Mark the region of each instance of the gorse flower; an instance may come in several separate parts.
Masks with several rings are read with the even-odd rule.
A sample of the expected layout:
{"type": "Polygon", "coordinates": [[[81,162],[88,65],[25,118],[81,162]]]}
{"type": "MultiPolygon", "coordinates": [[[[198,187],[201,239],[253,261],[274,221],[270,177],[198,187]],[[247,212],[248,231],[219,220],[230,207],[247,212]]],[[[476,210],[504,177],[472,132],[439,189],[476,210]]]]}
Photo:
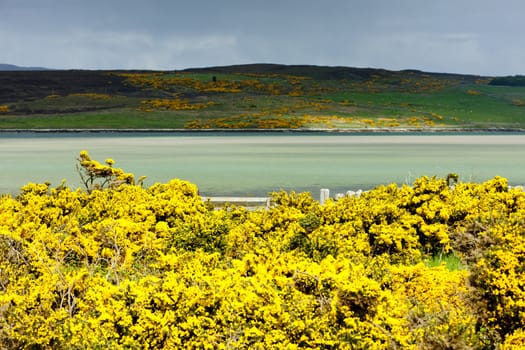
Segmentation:
{"type": "MultiPolygon", "coordinates": [[[[86,150],[82,150],[79,155],[79,165],[77,165],[77,169],[81,178],[81,180],[88,192],[90,192],[96,189],[102,189],[106,187],[115,188],[123,184],[135,184],[134,175],[130,173],[125,173],[121,168],[113,168],[114,163],[115,163],[113,159],[109,158],[105,160],[106,165],[104,165],[95,160],[92,160],[86,150]]],[[[141,184],[146,177],[141,177],[138,184],[141,184]]]]}
{"type": "Polygon", "coordinates": [[[523,291],[525,244],[521,225],[525,220],[525,195],[521,190],[509,188],[505,179],[498,177],[481,184],[458,182],[451,188],[445,179],[421,177],[410,186],[384,185],[355,197],[346,197],[321,204],[308,193],[273,193],[271,208],[251,211],[234,206],[212,211],[200,198],[196,185],[176,179],[146,187],[135,185],[133,175],[91,159],[87,151],[81,151],[78,162],[88,188],[73,190],[63,183],[55,189],[48,184],[26,184],[17,197],[0,196],[0,344],[6,348],[142,348],[146,349],[201,348],[362,348],[379,349],[492,348],[513,349],[525,342],[525,295],[523,291]],[[445,265],[430,267],[426,260],[447,255],[462,259],[463,268],[449,270],[445,265]]]}

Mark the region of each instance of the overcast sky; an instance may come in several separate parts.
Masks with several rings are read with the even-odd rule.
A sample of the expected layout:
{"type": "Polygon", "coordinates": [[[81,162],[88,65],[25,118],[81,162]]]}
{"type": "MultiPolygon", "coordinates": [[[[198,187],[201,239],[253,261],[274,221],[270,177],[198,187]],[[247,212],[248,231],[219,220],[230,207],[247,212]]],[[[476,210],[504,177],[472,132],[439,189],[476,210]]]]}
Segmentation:
{"type": "Polygon", "coordinates": [[[525,74],[525,0],[225,0],[0,0],[0,62],[26,66],[40,66],[61,69],[174,69],[252,63],[310,64],[319,65],[385,68],[394,70],[413,69],[435,72],[466,73],[484,75],[504,75],[525,74]]]}

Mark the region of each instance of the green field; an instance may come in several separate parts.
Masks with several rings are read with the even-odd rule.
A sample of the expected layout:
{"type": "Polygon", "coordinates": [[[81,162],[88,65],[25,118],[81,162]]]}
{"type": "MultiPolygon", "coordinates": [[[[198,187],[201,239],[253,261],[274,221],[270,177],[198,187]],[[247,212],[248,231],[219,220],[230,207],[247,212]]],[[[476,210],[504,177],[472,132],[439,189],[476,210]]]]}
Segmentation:
{"type": "Polygon", "coordinates": [[[393,71],[337,67],[258,65],[246,65],[165,72],[137,71],[66,71],[0,72],[0,129],[31,129],[36,128],[67,129],[71,128],[108,129],[263,129],[285,128],[368,129],[374,128],[401,129],[425,129],[434,128],[457,129],[482,128],[521,129],[525,127],[525,86],[497,86],[491,84],[492,78],[466,75],[425,73],[417,71],[393,71]]]}

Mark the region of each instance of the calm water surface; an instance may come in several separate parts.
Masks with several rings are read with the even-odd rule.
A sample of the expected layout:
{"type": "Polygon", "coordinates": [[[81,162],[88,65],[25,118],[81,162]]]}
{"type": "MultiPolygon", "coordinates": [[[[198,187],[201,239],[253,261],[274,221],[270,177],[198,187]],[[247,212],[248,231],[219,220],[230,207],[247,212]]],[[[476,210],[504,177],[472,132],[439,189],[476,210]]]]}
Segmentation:
{"type": "Polygon", "coordinates": [[[302,191],[310,191],[317,197],[320,188],[329,188],[334,192],[371,188],[379,184],[392,183],[410,183],[421,175],[435,175],[444,177],[449,173],[458,173],[463,181],[484,181],[497,175],[506,176],[511,184],[525,184],[525,135],[440,135],[401,135],[252,133],[242,134],[215,133],[143,134],[0,134],[0,193],[16,193],[24,183],[50,181],[54,187],[64,178],[71,187],[81,186],[75,167],[77,155],[83,149],[88,150],[92,158],[102,161],[107,158],[113,158],[117,166],[138,176],[147,175],[146,185],[168,181],[172,178],[180,178],[196,183],[203,195],[265,195],[269,192],[280,189],[302,191]]]}

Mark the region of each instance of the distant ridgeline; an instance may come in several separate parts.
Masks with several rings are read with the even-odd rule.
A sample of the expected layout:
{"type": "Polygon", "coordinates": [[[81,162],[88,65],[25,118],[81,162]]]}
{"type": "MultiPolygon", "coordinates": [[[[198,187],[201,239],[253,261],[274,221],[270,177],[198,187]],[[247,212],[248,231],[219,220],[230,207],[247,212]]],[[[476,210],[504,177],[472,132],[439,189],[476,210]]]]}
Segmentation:
{"type": "Polygon", "coordinates": [[[497,77],[491,80],[489,84],[491,85],[512,86],[525,86],[525,76],[521,75],[514,75],[516,76],[498,77],[497,77]]]}

